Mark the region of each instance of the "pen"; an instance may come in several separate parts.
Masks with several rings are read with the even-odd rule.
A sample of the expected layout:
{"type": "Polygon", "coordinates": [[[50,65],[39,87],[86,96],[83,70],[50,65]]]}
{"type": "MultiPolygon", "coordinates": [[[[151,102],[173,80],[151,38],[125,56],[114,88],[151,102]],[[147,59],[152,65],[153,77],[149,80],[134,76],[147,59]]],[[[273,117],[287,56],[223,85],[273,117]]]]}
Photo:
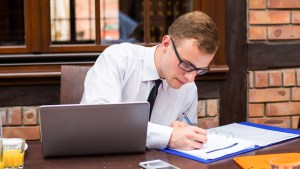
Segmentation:
{"type": "Polygon", "coordinates": [[[192,125],[191,121],[189,119],[185,113],[182,113],[186,122],[190,125],[192,125]]]}
{"type": "Polygon", "coordinates": [[[206,152],[208,154],[209,153],[213,153],[213,152],[222,150],[230,148],[235,146],[239,144],[240,143],[235,143],[226,147],[220,148],[206,152]]]}

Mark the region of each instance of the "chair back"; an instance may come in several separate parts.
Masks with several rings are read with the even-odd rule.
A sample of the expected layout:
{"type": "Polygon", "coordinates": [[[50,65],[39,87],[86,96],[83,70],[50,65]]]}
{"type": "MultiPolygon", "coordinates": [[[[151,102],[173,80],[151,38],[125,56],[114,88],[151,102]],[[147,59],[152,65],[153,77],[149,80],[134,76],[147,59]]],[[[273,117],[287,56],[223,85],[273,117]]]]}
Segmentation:
{"type": "Polygon", "coordinates": [[[62,65],[61,68],[61,77],[60,96],[60,103],[63,104],[79,104],[81,100],[83,94],[84,88],[84,83],[85,77],[88,71],[91,67],[92,66],[66,65],[62,65]]]}

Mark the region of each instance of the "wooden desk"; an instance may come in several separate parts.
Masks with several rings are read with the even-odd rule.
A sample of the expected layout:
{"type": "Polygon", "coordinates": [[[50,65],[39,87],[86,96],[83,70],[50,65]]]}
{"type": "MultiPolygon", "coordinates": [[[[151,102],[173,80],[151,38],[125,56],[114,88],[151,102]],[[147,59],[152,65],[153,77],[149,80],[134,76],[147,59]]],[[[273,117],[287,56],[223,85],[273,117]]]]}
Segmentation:
{"type": "MultiPolygon", "coordinates": [[[[239,169],[239,167],[231,158],[208,164],[204,164],[196,161],[191,160],[173,155],[156,150],[149,150],[144,153],[140,154],[118,155],[99,156],[83,157],[54,158],[48,158],[44,159],[42,153],[42,147],[40,142],[36,141],[28,141],[27,143],[29,147],[26,151],[25,158],[25,169],[91,169],[124,169],[131,168],[136,169],[140,168],[138,165],[139,162],[149,160],[160,159],[170,163],[183,169],[221,169],[239,169]]],[[[283,143],[278,144],[268,147],[247,153],[241,155],[241,156],[248,155],[262,154],[277,153],[300,152],[300,137],[283,143]]]]}

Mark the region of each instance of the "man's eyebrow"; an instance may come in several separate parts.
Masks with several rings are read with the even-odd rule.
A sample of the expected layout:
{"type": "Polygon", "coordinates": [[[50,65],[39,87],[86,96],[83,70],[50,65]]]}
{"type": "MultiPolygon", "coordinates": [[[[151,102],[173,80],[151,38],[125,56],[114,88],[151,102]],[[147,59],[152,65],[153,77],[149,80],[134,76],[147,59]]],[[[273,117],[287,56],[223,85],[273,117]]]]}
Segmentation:
{"type": "Polygon", "coordinates": [[[189,61],[185,59],[183,59],[181,60],[187,63],[188,63],[196,68],[196,66],[192,63],[189,61]]]}

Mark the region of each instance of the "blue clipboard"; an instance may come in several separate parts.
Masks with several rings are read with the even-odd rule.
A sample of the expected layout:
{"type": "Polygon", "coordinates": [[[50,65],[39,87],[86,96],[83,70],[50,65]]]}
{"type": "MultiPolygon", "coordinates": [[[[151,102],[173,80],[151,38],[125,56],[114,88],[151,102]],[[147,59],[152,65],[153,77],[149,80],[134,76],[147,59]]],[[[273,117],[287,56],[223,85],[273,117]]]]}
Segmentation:
{"type": "MultiPolygon", "coordinates": [[[[287,141],[285,140],[272,144],[270,144],[266,146],[256,146],[252,148],[247,149],[230,154],[214,159],[210,159],[208,160],[197,157],[190,155],[174,150],[166,148],[167,149],[162,149],[161,151],[179,156],[197,161],[207,164],[207,163],[211,163],[217,161],[231,157],[241,154],[258,149],[265,147],[266,147],[282,142],[287,141]]],[[[283,128],[278,127],[268,126],[260,124],[256,124],[248,122],[242,122],[238,124],[246,125],[259,128],[270,130],[283,132],[288,133],[297,134],[299,135],[298,137],[294,137],[296,138],[300,137],[300,132],[300,130],[296,130],[283,128]]],[[[290,138],[293,139],[295,139],[294,138],[290,138]]],[[[286,139],[289,140],[291,139],[286,139]]]]}

